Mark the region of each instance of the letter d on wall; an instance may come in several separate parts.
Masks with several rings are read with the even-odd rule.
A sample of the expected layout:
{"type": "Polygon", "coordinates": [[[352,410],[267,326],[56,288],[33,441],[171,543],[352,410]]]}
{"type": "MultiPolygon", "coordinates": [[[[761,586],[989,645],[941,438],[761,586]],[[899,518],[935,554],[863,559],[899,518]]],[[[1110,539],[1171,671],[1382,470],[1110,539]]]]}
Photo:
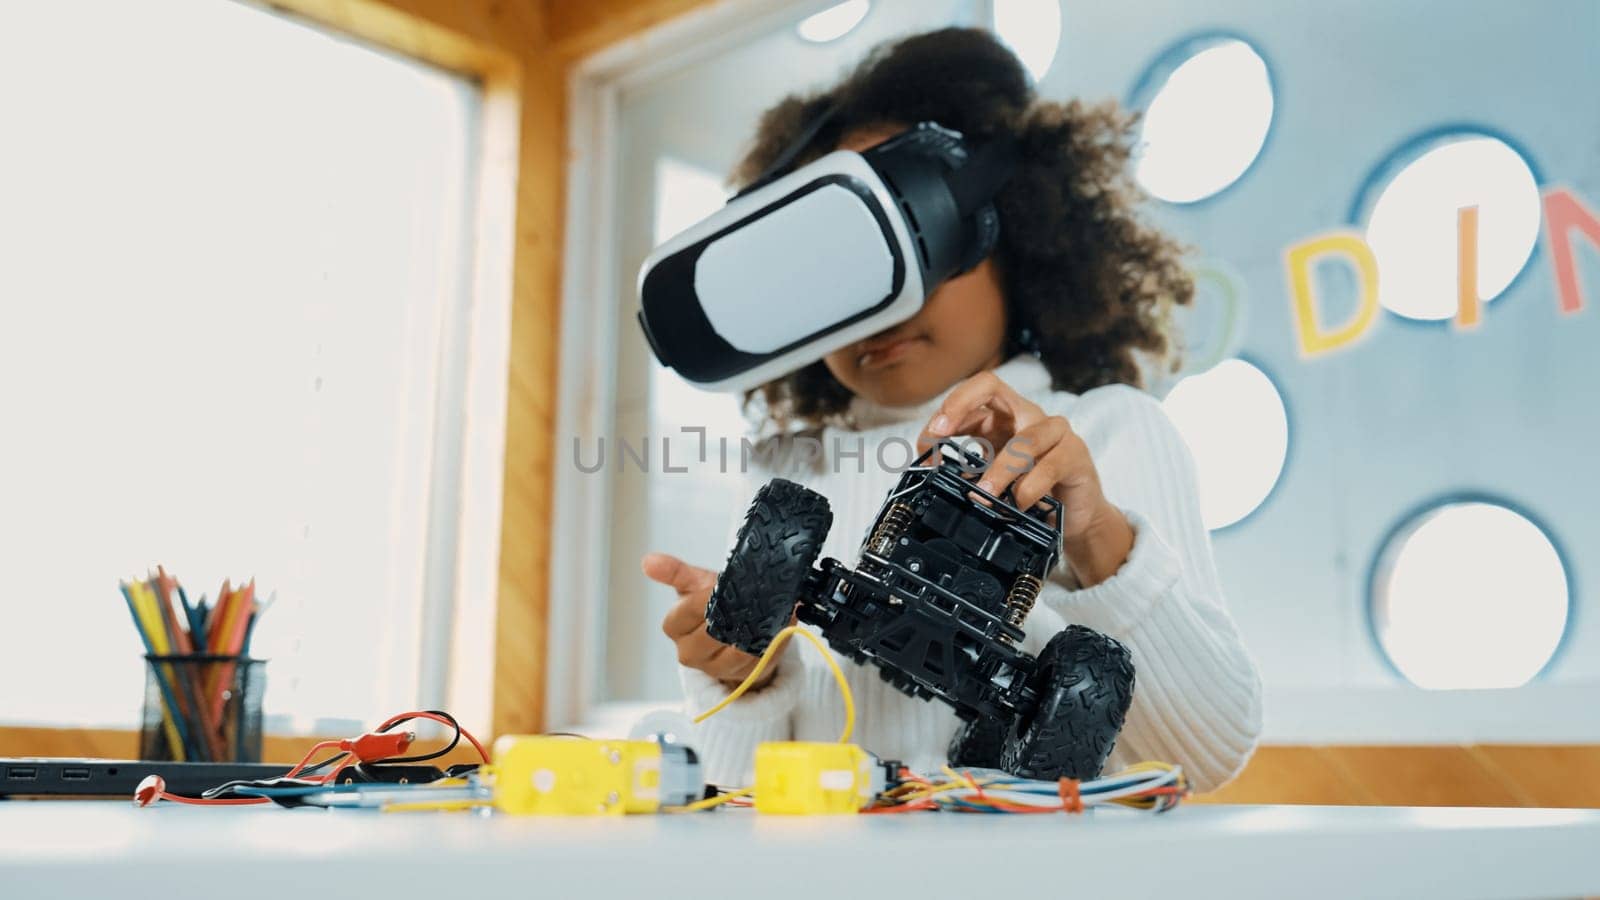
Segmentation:
{"type": "Polygon", "coordinates": [[[1376,258],[1360,234],[1352,231],[1334,231],[1289,246],[1285,256],[1301,354],[1306,357],[1316,356],[1353,343],[1371,327],[1378,311],[1378,270],[1376,258]],[[1353,264],[1359,277],[1359,299],[1357,311],[1350,320],[1334,329],[1324,329],[1318,318],[1318,305],[1312,286],[1311,273],[1314,260],[1326,255],[1340,255],[1353,264]]]}

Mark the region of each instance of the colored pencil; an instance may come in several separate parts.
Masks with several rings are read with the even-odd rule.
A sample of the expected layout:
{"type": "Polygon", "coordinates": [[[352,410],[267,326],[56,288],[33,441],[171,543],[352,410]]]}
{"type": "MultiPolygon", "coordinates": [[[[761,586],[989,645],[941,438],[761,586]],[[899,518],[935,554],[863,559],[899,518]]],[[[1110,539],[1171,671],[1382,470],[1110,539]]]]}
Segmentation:
{"type": "Polygon", "coordinates": [[[203,597],[193,604],[178,580],[161,567],[141,580],[119,582],[119,589],[147,655],[174,659],[151,661],[151,670],[161,701],[161,732],[175,760],[224,760],[229,757],[223,725],[225,710],[240,660],[247,655],[260,614],[274,602],[271,596],[264,604],[256,601],[254,579],[236,589],[226,580],[214,603],[203,597]],[[180,658],[196,656],[223,657],[212,664],[202,662],[178,663],[180,658]]]}
{"type": "MultiPolygon", "coordinates": [[[[161,666],[153,666],[152,671],[164,701],[162,720],[162,726],[174,758],[180,761],[185,760],[184,747],[186,742],[180,732],[176,714],[177,707],[169,681],[169,676],[161,666]]],[[[158,656],[160,652],[148,622],[148,617],[143,608],[143,600],[137,584],[123,583],[120,587],[141,638],[148,653],[158,656]]]]}

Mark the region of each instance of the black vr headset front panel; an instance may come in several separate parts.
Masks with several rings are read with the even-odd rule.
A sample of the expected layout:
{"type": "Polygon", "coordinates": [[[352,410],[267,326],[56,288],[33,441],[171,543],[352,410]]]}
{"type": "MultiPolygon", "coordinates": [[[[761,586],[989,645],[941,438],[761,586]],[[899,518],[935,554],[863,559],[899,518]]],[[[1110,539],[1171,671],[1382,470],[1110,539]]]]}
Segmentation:
{"type": "MultiPolygon", "coordinates": [[[[844,174],[824,175],[657,262],[645,272],[641,285],[640,324],[657,358],[692,383],[713,384],[748,371],[888,308],[904,288],[906,265],[897,238],[875,193],[858,179],[844,174]],[[715,330],[697,294],[695,270],[701,256],[718,240],[829,185],[849,190],[872,216],[891,260],[892,272],[888,292],[858,312],[796,339],[777,349],[763,353],[749,353],[734,346],[715,330]]],[[[751,303],[762,303],[759,284],[751,286],[751,303]]],[[[805,255],[807,248],[796,246],[792,252],[805,255]]]]}

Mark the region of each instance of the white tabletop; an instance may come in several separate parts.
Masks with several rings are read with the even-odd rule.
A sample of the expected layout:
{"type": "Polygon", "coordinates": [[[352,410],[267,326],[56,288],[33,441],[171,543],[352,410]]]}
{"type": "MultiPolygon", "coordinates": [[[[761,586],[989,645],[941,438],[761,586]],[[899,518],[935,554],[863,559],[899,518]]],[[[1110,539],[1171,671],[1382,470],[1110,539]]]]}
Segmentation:
{"type": "Polygon", "coordinates": [[[521,819],[470,814],[178,807],[136,809],[126,802],[0,802],[0,898],[132,896],[285,899],[284,889],[299,884],[323,897],[423,898],[428,896],[541,897],[687,896],[829,900],[858,897],[1101,898],[1145,895],[1259,897],[1574,896],[1600,894],[1600,811],[1537,809],[1450,809],[1343,807],[1187,806],[1157,817],[1110,809],[1076,817],[932,814],[796,819],[758,816],[747,810],[621,819],[521,819]]]}

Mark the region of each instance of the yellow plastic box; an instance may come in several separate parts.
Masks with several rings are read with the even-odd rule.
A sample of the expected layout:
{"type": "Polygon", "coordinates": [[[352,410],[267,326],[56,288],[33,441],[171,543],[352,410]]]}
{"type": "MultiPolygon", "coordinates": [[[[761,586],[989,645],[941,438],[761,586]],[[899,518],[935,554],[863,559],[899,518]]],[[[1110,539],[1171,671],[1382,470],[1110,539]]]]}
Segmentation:
{"type": "Polygon", "coordinates": [[[874,757],[852,744],[809,742],[769,742],[758,745],[755,755],[754,802],[758,813],[797,815],[854,814],[870,803],[883,786],[874,757]]]}
{"type": "Polygon", "coordinates": [[[506,735],[494,743],[494,804],[499,811],[514,815],[617,815],[655,812],[660,808],[661,748],[655,741],[589,740],[560,737],[506,735]]]}

